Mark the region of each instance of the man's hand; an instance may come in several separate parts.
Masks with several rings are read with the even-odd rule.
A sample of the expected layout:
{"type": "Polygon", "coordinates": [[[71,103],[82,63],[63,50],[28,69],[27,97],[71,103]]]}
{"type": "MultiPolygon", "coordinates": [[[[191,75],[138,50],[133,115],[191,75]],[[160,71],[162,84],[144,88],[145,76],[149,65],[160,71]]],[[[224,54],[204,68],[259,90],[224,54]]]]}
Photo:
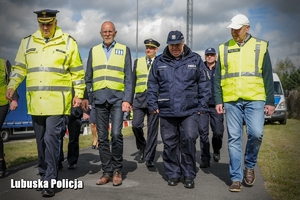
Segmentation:
{"type": "Polygon", "coordinates": [[[87,112],[89,108],[89,103],[87,99],[84,99],[81,104],[81,106],[83,110],[83,111],[87,112]]]}
{"type": "Polygon", "coordinates": [[[159,109],[157,109],[155,110],[150,112],[150,114],[158,114],[159,113],[159,109]]]}
{"type": "Polygon", "coordinates": [[[88,114],[84,113],[83,112],[83,117],[81,117],[85,120],[83,121],[87,121],[88,120],[90,116],[88,114]]]}
{"type": "Polygon", "coordinates": [[[18,106],[18,102],[16,100],[12,100],[14,101],[11,101],[10,106],[10,110],[16,110],[18,106]]]}
{"type": "Polygon", "coordinates": [[[6,95],[6,99],[12,101],[12,97],[14,93],[14,89],[13,88],[9,88],[8,90],[7,88],[6,95]]]}
{"type": "Polygon", "coordinates": [[[217,104],[215,108],[218,114],[222,114],[226,112],[225,111],[223,108],[223,104],[217,104]]]}
{"type": "Polygon", "coordinates": [[[130,112],[132,109],[132,105],[131,107],[130,103],[126,102],[122,102],[122,111],[125,112],[130,112]]]}
{"type": "Polygon", "coordinates": [[[80,107],[81,103],[82,103],[82,99],[80,98],[74,97],[72,103],[74,108],[75,107],[80,107]]]}
{"type": "Polygon", "coordinates": [[[275,111],[275,107],[270,105],[265,105],[264,109],[266,117],[267,116],[272,116],[270,115],[274,114],[275,111]]]}

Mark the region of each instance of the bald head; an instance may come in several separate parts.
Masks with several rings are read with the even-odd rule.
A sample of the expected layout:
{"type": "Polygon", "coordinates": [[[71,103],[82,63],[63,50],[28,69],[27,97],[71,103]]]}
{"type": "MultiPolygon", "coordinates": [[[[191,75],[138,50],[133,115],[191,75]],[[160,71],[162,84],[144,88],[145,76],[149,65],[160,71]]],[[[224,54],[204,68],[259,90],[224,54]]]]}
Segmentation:
{"type": "Polygon", "coordinates": [[[103,38],[103,42],[108,48],[114,41],[114,39],[117,33],[116,28],[115,30],[115,25],[110,21],[106,21],[102,24],[100,32],[101,36],[103,38]]]}

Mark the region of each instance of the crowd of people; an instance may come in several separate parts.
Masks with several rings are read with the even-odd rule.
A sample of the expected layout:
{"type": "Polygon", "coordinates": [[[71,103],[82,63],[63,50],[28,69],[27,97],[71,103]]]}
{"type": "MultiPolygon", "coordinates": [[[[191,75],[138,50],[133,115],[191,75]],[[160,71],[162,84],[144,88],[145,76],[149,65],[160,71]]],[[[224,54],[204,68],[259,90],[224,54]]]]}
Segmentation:
{"type": "MultiPolygon", "coordinates": [[[[69,171],[76,169],[79,153],[79,139],[81,119],[89,120],[93,134],[92,148],[98,150],[103,174],[95,184],[102,185],[112,182],[113,186],[122,185],[123,151],[123,136],[121,131],[123,126],[123,113],[133,112],[132,128],[138,152],[137,163],[145,163],[147,167],[153,167],[159,130],[163,144],[163,163],[168,186],[177,186],[182,178],[185,188],[194,188],[197,173],[196,158],[196,140],[200,138],[201,159],[200,168],[210,168],[211,156],[216,163],[221,159],[220,150],[222,148],[225,119],[228,136],[229,170],[232,183],[228,189],[233,192],[240,192],[243,183],[252,186],[256,180],[254,170],[263,136],[264,115],[272,115],[274,111],[274,92],[272,76],[272,68],[268,51],[268,42],[254,37],[249,33],[250,27],[249,19],[244,15],[239,14],[233,17],[229,26],[231,31],[232,39],[220,45],[217,52],[212,46],[206,49],[204,62],[198,53],[192,51],[185,43],[184,36],[181,31],[173,30],[168,33],[162,54],[157,55],[161,43],[151,38],[144,39],[145,55],[132,62],[130,48],[116,41],[117,31],[113,21],[104,21],[99,29],[103,41],[90,49],[86,68],[84,72],[76,40],[72,36],[60,30],[56,16],[59,10],[45,10],[35,11],[39,28],[36,32],[22,39],[15,60],[16,64],[11,67],[9,61],[0,59],[0,107],[1,113],[0,120],[2,124],[8,109],[15,110],[18,105],[18,97],[17,88],[26,77],[26,92],[28,112],[32,117],[38,153],[38,169],[41,181],[49,181],[57,178],[59,169],[63,168],[64,155],[62,151],[63,137],[67,127],[69,132],[69,138],[67,158],[69,171]],[[243,120],[245,121],[248,138],[243,162],[242,151],[243,120]],[[212,157],[210,150],[209,125],[212,131],[212,157]],[[143,132],[145,117],[147,117],[147,134],[143,132]],[[110,141],[108,127],[111,121],[110,141]]],[[[6,168],[3,149],[3,142],[0,137],[0,177],[4,177],[6,168]]],[[[44,198],[55,196],[55,188],[38,188],[44,198]]]]}

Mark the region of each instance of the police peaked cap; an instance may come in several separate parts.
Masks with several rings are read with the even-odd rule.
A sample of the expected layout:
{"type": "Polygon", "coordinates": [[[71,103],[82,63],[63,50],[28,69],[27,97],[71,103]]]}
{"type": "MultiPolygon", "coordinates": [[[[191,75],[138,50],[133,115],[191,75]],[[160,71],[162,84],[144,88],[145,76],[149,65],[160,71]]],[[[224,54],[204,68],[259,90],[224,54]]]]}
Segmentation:
{"type": "Polygon", "coordinates": [[[144,42],[145,45],[147,46],[151,46],[156,47],[156,48],[160,46],[160,43],[156,41],[151,38],[150,39],[146,39],[144,42]]]}
{"type": "Polygon", "coordinates": [[[44,9],[45,10],[35,11],[33,12],[37,14],[37,19],[39,23],[49,23],[55,20],[56,18],[56,14],[60,11],[56,10],[44,9]]]}

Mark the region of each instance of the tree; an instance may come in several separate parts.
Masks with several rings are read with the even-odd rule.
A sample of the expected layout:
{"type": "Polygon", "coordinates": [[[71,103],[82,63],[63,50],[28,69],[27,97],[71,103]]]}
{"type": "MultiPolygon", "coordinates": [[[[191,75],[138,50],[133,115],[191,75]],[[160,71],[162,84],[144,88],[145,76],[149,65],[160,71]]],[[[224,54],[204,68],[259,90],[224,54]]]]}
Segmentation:
{"type": "Polygon", "coordinates": [[[297,68],[291,60],[291,59],[287,57],[284,61],[281,60],[276,63],[276,67],[274,68],[274,72],[277,73],[282,83],[283,88],[289,90],[295,89],[299,87],[300,85],[300,66],[297,68]]]}

